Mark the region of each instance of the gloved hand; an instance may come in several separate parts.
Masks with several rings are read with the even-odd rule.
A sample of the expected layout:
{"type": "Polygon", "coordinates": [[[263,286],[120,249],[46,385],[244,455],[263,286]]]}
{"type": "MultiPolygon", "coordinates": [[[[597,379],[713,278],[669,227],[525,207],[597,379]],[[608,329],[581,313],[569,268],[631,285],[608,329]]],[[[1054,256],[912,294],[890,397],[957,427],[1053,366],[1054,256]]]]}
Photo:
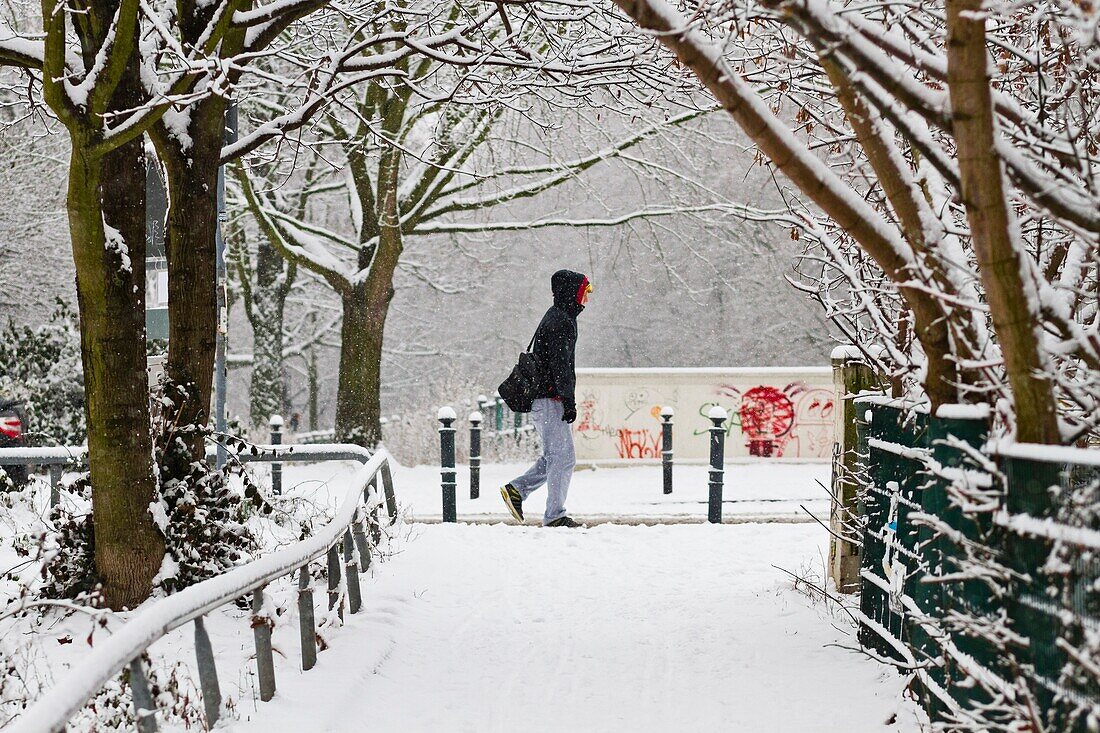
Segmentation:
{"type": "Polygon", "coordinates": [[[564,408],[562,420],[567,423],[571,424],[576,421],[577,415],[577,411],[575,406],[567,406],[564,408]]]}

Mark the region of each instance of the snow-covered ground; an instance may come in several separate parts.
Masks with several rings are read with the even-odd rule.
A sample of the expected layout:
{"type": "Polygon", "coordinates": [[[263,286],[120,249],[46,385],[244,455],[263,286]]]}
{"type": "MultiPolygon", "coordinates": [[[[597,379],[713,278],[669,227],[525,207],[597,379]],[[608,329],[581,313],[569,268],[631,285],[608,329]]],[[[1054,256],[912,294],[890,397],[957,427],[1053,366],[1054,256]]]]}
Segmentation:
{"type": "MultiPolygon", "coordinates": [[[[903,677],[856,652],[852,622],[838,609],[795,590],[793,579],[774,566],[821,581],[828,536],[817,524],[764,523],[627,526],[604,524],[585,530],[557,530],[492,523],[504,517],[497,487],[524,467],[485,466],[482,499],[469,501],[465,470],[460,470],[459,513],[486,523],[453,526],[413,522],[397,526],[382,561],[363,577],[365,609],[342,624],[324,609],[324,579],[315,578],[315,600],[325,647],[315,671],[300,673],[295,583],[289,578],[268,588],[276,615],[273,636],[279,692],[272,703],[259,704],[248,612],[231,606],[207,617],[226,703],[224,728],[234,733],[377,730],[410,731],[585,730],[893,731],[916,731],[914,706],[902,699],[903,677]]],[[[675,494],[661,495],[659,466],[578,471],[569,503],[573,515],[619,519],[704,517],[707,476],[703,467],[678,467],[675,494]]],[[[41,686],[51,685],[94,643],[126,620],[123,614],[101,629],[88,616],[53,613],[9,618],[0,626],[14,659],[41,686]]],[[[826,480],[827,467],[760,463],[728,467],[726,515],[747,519],[802,515],[800,503],[824,517],[828,506],[815,479],[826,480]]],[[[329,513],[343,495],[355,463],[287,464],[283,502],[297,516],[329,513]]],[[[191,629],[175,631],[150,649],[153,670],[162,682],[174,676],[191,702],[162,720],[162,730],[193,729],[200,722],[191,629]]],[[[39,483],[33,502],[0,509],[0,570],[8,572],[0,594],[13,599],[22,577],[35,571],[14,543],[43,514],[49,488],[39,483]]],[[[440,502],[438,468],[397,468],[394,481],[403,516],[439,519],[440,502]]],[[[256,518],[253,527],[268,550],[295,539],[295,529],[256,518]]],[[[532,519],[541,512],[541,493],[527,507],[532,519]]],[[[100,714],[82,716],[71,729],[82,729],[100,714]]],[[[123,700],[116,686],[100,700],[123,700]]]]}
{"type": "MultiPolygon", "coordinates": [[[[708,487],[708,468],[701,465],[679,465],[674,467],[674,489],[671,495],[663,495],[660,465],[639,465],[607,468],[578,469],[571,484],[567,505],[570,516],[598,521],[644,518],[695,519],[703,522],[707,515],[708,487]]],[[[826,489],[830,480],[830,465],[818,463],[799,464],[759,461],[726,465],[723,498],[723,515],[725,519],[762,518],[809,520],[801,505],[823,519],[828,516],[829,501],[826,489]]],[[[511,519],[500,498],[499,487],[525,471],[528,464],[489,464],[482,467],[480,499],[469,499],[469,470],[467,466],[458,466],[457,511],[460,519],[511,519]]],[[[437,519],[441,516],[442,500],[439,466],[418,466],[399,469],[395,475],[395,484],[400,500],[408,507],[411,517],[418,520],[437,519]]],[[[532,523],[540,522],[547,493],[542,489],[531,496],[525,504],[525,517],[532,523]]],[[[291,480],[298,475],[292,468],[291,480]]]]}
{"type": "Polygon", "coordinates": [[[820,579],[827,538],[822,527],[804,524],[676,525],[654,527],[605,525],[582,531],[496,525],[415,525],[404,551],[380,568],[367,587],[365,609],[329,636],[330,647],[308,674],[297,670],[295,649],[278,666],[279,691],[272,703],[239,707],[240,721],[226,728],[234,733],[377,730],[382,731],[742,731],[756,733],[919,731],[914,705],[901,697],[905,678],[855,651],[852,624],[841,612],[794,590],[792,578],[772,565],[820,579]]]}

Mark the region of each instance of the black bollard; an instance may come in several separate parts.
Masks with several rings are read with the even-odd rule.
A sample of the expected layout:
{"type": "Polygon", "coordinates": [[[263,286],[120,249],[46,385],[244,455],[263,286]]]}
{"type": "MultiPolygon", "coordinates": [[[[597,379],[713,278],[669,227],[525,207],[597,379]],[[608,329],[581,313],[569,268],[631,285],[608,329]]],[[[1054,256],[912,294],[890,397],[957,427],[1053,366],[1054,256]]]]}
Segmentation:
{"type": "Polygon", "coordinates": [[[456,522],[457,518],[456,501],[455,441],[455,429],[452,425],[458,417],[453,408],[447,406],[440,409],[436,418],[442,423],[439,429],[441,452],[442,504],[442,522],[456,522]]]}
{"type": "MultiPolygon", "coordinates": [[[[282,439],[283,418],[280,415],[276,414],[271,416],[269,420],[270,434],[270,441],[272,445],[281,445],[282,439]]],[[[272,490],[273,494],[277,496],[282,494],[282,466],[280,462],[273,462],[271,468],[272,490]]]]}
{"type": "Polygon", "coordinates": [[[663,479],[663,494],[672,494],[673,488],[673,421],[674,411],[672,407],[666,406],[661,408],[660,416],[662,420],[662,457],[663,479]]]}
{"type": "Polygon", "coordinates": [[[725,423],[728,418],[728,414],[722,407],[715,405],[707,414],[712,423],[710,430],[710,460],[708,521],[712,523],[722,523],[722,502],[723,498],[725,423]]]}
{"type": "Polygon", "coordinates": [[[479,499],[480,487],[481,445],[481,425],[483,418],[481,411],[474,411],[469,415],[470,431],[469,465],[470,469],[470,499],[479,499]]]}

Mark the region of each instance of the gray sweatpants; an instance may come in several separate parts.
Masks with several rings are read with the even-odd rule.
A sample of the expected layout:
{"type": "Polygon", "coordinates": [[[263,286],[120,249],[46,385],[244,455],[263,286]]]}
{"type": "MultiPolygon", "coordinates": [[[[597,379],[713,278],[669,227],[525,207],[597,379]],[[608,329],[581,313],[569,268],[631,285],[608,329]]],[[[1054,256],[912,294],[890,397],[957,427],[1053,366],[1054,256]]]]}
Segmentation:
{"type": "Polygon", "coordinates": [[[576,460],[570,423],[562,422],[564,408],[562,402],[545,398],[535,399],[532,407],[531,418],[542,441],[543,453],[530,469],[510,482],[520,493],[524,500],[545,483],[548,487],[548,496],[543,521],[544,525],[566,515],[565,502],[576,460]]]}

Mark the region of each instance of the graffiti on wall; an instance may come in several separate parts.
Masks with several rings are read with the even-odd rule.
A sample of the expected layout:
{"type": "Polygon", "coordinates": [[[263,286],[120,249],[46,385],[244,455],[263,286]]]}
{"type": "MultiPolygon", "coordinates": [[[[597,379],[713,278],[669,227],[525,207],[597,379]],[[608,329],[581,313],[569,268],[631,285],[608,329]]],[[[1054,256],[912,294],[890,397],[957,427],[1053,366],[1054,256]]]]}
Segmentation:
{"type": "MultiPolygon", "coordinates": [[[[736,428],[743,439],[748,455],[760,457],[805,457],[824,458],[831,455],[833,438],[832,433],[835,405],[835,396],[832,390],[799,382],[792,382],[781,388],[770,385],[755,385],[743,391],[732,385],[722,384],[716,390],[719,400],[705,403],[698,408],[699,415],[705,417],[710,408],[717,404],[726,409],[730,417],[725,424],[727,437],[732,437],[736,428]]],[[[697,430],[695,434],[704,434],[706,429],[697,430]]]]}
{"type": "Polygon", "coordinates": [[[579,439],[593,441],[610,438],[614,441],[619,459],[661,458],[661,431],[659,425],[651,429],[644,426],[650,418],[659,423],[660,404],[654,404],[655,396],[650,390],[641,389],[628,391],[623,398],[621,408],[616,410],[617,415],[609,420],[605,404],[601,404],[593,392],[583,393],[578,401],[578,418],[573,430],[579,439]],[[629,419],[634,423],[629,426],[625,424],[629,419]]]}
{"type": "Polygon", "coordinates": [[[583,460],[619,459],[627,461],[660,459],[662,450],[660,408],[663,404],[675,409],[674,447],[678,461],[706,461],[709,451],[707,433],[711,424],[706,416],[711,406],[720,405],[730,415],[724,426],[727,435],[726,456],[753,456],[763,460],[779,459],[830,460],[836,413],[831,371],[815,367],[804,369],[751,370],[640,370],[604,371],[589,375],[578,369],[578,418],[574,425],[578,459],[583,460]]]}
{"type": "Polygon", "coordinates": [[[652,458],[661,458],[661,437],[659,432],[642,429],[634,430],[627,428],[620,428],[618,432],[618,452],[619,458],[633,459],[652,458]]]}
{"type": "Polygon", "coordinates": [[[828,377],[798,377],[791,381],[768,381],[762,374],[743,381],[722,377],[709,383],[659,375],[667,381],[660,387],[641,386],[636,380],[634,384],[578,385],[578,418],[574,426],[579,456],[631,460],[661,458],[660,406],[667,405],[676,408],[676,455],[703,461],[707,454],[708,410],[716,404],[722,406],[730,416],[724,425],[728,438],[726,451],[729,456],[744,455],[762,458],[827,459],[831,456],[835,414],[835,397],[828,377]]]}

